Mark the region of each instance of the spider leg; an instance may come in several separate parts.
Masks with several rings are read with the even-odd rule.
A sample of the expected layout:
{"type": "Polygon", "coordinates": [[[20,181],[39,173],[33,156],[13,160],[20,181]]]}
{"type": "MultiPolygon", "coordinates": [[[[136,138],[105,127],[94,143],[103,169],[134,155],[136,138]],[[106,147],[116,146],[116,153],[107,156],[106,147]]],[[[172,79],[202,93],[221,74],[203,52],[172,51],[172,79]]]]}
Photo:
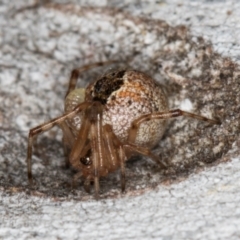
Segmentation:
{"type": "Polygon", "coordinates": [[[69,157],[68,159],[69,153],[69,149],[71,149],[74,143],[74,140],[75,138],[72,132],[69,127],[66,123],[67,122],[61,122],[60,124],[59,122],[59,127],[61,128],[63,132],[63,136],[62,140],[64,152],[65,158],[65,164],[68,169],[69,167],[69,157]]]}
{"type": "Polygon", "coordinates": [[[31,169],[32,155],[32,150],[34,141],[34,137],[41,133],[45,132],[45,131],[49,130],[56,125],[57,125],[63,122],[67,119],[72,117],[84,109],[90,104],[88,103],[81,103],[83,104],[79,104],[74,110],[59,117],[53,119],[46,123],[40,125],[31,129],[30,128],[28,139],[27,161],[28,173],[28,179],[31,184],[32,182],[32,173],[31,169]]]}
{"type": "Polygon", "coordinates": [[[105,143],[106,156],[108,156],[110,165],[111,165],[113,169],[117,168],[119,160],[118,157],[116,150],[117,148],[116,143],[114,146],[113,139],[114,138],[115,138],[112,128],[109,124],[106,124],[103,128],[103,132],[105,143]]]}
{"type": "Polygon", "coordinates": [[[91,180],[91,176],[89,176],[85,179],[84,184],[84,188],[87,193],[90,193],[90,188],[91,180]]]}
{"type": "Polygon", "coordinates": [[[199,120],[208,122],[212,124],[220,124],[220,121],[207,118],[203,116],[195,114],[178,109],[174,109],[176,110],[171,110],[167,112],[158,112],[154,113],[146,114],[133,121],[131,127],[129,131],[128,142],[134,143],[136,139],[137,135],[137,132],[140,126],[143,122],[145,122],[156,119],[168,119],[177,117],[182,116],[184,116],[197,119],[199,120]]]}
{"type": "Polygon", "coordinates": [[[96,102],[92,105],[91,112],[89,115],[89,121],[91,122],[90,135],[90,139],[92,152],[93,172],[94,178],[95,198],[98,199],[99,197],[99,169],[102,165],[101,161],[103,158],[103,144],[102,123],[102,107],[100,103],[96,102]]]}
{"type": "Polygon", "coordinates": [[[75,189],[76,187],[76,183],[78,179],[82,177],[82,172],[77,172],[72,179],[72,189],[75,189]]]}
{"type": "Polygon", "coordinates": [[[114,133],[111,126],[107,124],[107,125],[104,126],[104,136],[107,141],[108,152],[110,153],[112,161],[112,165],[113,164],[117,165],[117,161],[119,161],[120,165],[121,173],[121,188],[123,193],[125,190],[125,172],[126,150],[130,151],[131,152],[135,152],[148,157],[155,161],[156,162],[164,168],[168,167],[167,166],[164,162],[159,161],[159,158],[153,154],[151,152],[148,148],[141,147],[134,144],[128,143],[122,143],[114,133]],[[119,153],[119,155],[117,155],[115,150],[116,148],[119,153]]]}
{"type": "Polygon", "coordinates": [[[120,162],[121,176],[121,189],[123,193],[125,190],[126,181],[125,180],[125,163],[126,157],[123,145],[114,133],[111,126],[107,124],[107,125],[104,126],[104,136],[107,144],[108,155],[110,156],[111,162],[110,166],[111,165],[113,169],[117,167],[118,163],[119,162],[120,162]],[[118,152],[119,150],[119,156],[116,152],[115,150],[116,148],[118,152]]]}
{"type": "Polygon", "coordinates": [[[69,160],[72,166],[76,168],[79,168],[79,160],[81,156],[83,150],[85,146],[88,139],[89,132],[90,128],[91,125],[89,120],[88,119],[88,114],[89,110],[91,107],[91,105],[86,109],[85,114],[82,121],[81,127],[79,131],[76,139],[74,143],[70,153],[69,160]]]}
{"type": "Polygon", "coordinates": [[[72,70],[71,75],[69,82],[69,84],[67,92],[65,96],[65,97],[68,96],[69,93],[76,88],[76,85],[79,77],[81,73],[95,67],[103,66],[109,64],[115,63],[118,61],[111,60],[113,61],[99,62],[98,62],[91,64],[86,65],[76,69],[72,70]]]}
{"type": "Polygon", "coordinates": [[[150,158],[158,164],[162,166],[161,167],[165,169],[167,168],[167,164],[163,162],[159,161],[159,158],[153,154],[152,153],[148,148],[141,147],[131,143],[126,143],[125,145],[124,143],[124,148],[130,151],[131,152],[135,152],[148,157],[150,158]]]}
{"type": "Polygon", "coordinates": [[[126,150],[127,150],[131,152],[135,152],[145,156],[149,157],[153,160],[159,164],[164,168],[168,167],[164,163],[159,161],[158,157],[151,153],[149,149],[142,147],[129,143],[122,143],[114,133],[111,126],[107,124],[103,128],[104,136],[105,141],[106,139],[108,152],[111,157],[112,161],[112,165],[113,163],[116,167],[118,160],[120,164],[121,174],[121,189],[124,193],[126,184],[125,179],[125,172],[126,150]],[[117,155],[115,150],[116,148],[119,153],[119,155],[117,155]]]}
{"type": "MultiPolygon", "coordinates": [[[[76,188],[76,184],[77,180],[83,176],[83,172],[82,171],[78,171],[80,172],[77,172],[74,176],[72,180],[72,188],[76,188]]],[[[90,187],[91,175],[88,175],[86,179],[84,181],[84,189],[88,192],[90,192],[90,187]],[[88,188],[86,188],[86,184],[88,185],[88,188]],[[88,183],[89,181],[89,184],[86,183],[88,183]]],[[[85,145],[81,153],[82,156],[86,156],[89,150],[91,150],[91,146],[89,140],[85,145]]],[[[81,158],[80,159],[81,161],[81,158]]]]}
{"type": "Polygon", "coordinates": [[[125,162],[126,157],[125,154],[124,147],[121,145],[119,149],[120,151],[119,150],[120,159],[121,175],[121,188],[122,192],[125,192],[126,180],[125,162]]]}

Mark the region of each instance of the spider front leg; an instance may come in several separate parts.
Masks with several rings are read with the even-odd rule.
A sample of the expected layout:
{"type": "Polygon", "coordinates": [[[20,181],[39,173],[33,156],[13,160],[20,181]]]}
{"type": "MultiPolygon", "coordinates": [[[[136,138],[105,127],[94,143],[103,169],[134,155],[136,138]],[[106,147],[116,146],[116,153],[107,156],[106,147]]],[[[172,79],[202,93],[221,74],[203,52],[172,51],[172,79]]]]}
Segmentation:
{"type": "Polygon", "coordinates": [[[220,124],[220,121],[207,118],[203,116],[195,114],[178,109],[174,109],[176,110],[171,110],[167,112],[158,112],[147,114],[144,115],[133,121],[133,122],[129,131],[128,142],[134,143],[136,139],[138,130],[140,126],[143,122],[145,122],[156,119],[164,119],[162,120],[184,116],[197,119],[199,120],[208,122],[212,124],[220,124]]]}
{"type": "Polygon", "coordinates": [[[32,169],[31,171],[32,153],[33,143],[34,137],[44,132],[49,130],[55,126],[60,124],[64,122],[66,119],[74,117],[75,115],[84,109],[90,104],[88,103],[83,103],[79,105],[74,109],[74,110],[59,117],[55,118],[48,122],[40,125],[36,127],[31,129],[29,132],[28,142],[27,157],[28,178],[28,179],[31,185],[32,181],[32,169]]]}
{"type": "Polygon", "coordinates": [[[122,143],[114,133],[111,126],[107,124],[107,125],[104,126],[104,137],[106,138],[107,142],[107,146],[108,152],[112,159],[111,164],[114,168],[115,165],[120,165],[121,175],[121,188],[123,193],[125,190],[125,162],[127,158],[126,157],[126,152],[131,153],[137,153],[146,156],[150,158],[159,164],[164,168],[168,167],[164,163],[159,161],[158,157],[151,153],[149,149],[127,142],[122,143]]]}
{"type": "Polygon", "coordinates": [[[86,71],[91,69],[91,68],[103,66],[109,64],[115,63],[118,62],[113,60],[111,61],[101,62],[97,62],[92,64],[86,65],[76,69],[72,70],[71,75],[69,82],[68,90],[67,91],[65,97],[66,98],[70,92],[74,90],[76,87],[78,79],[81,73],[85,72],[86,71]]]}
{"type": "Polygon", "coordinates": [[[106,142],[106,158],[108,157],[110,158],[109,163],[110,161],[110,166],[112,166],[112,169],[116,168],[120,163],[121,177],[121,189],[123,193],[125,190],[126,180],[125,175],[125,164],[126,156],[125,152],[124,145],[117,137],[114,133],[111,126],[108,124],[107,123],[104,127],[103,131],[104,133],[104,138],[106,142]],[[118,153],[119,151],[119,155],[118,153]]]}
{"type": "Polygon", "coordinates": [[[134,145],[134,144],[136,140],[138,131],[141,124],[148,121],[157,119],[161,119],[163,120],[177,117],[182,116],[193,118],[211,123],[212,124],[220,124],[220,122],[219,121],[207,118],[200,115],[194,114],[189,112],[183,111],[179,109],[174,109],[176,110],[171,110],[167,112],[158,112],[147,114],[144,115],[133,121],[129,130],[129,133],[126,147],[130,149],[143,155],[149,156],[150,158],[159,164],[164,168],[168,167],[163,162],[159,161],[158,157],[152,154],[150,150],[134,145]]]}

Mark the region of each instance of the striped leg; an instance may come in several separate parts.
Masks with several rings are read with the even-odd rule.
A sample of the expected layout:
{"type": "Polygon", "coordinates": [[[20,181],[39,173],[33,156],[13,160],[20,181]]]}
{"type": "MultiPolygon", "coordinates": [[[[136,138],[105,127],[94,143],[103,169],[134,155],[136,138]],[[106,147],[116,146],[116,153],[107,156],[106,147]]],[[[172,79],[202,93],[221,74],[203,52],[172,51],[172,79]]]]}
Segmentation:
{"type": "Polygon", "coordinates": [[[212,124],[220,124],[220,121],[207,118],[203,116],[195,114],[178,109],[174,109],[176,110],[171,110],[167,112],[158,112],[154,113],[146,114],[140,117],[134,121],[133,122],[129,131],[128,140],[128,142],[132,143],[136,143],[135,142],[137,136],[137,132],[140,126],[143,122],[145,122],[156,119],[167,119],[174,118],[182,116],[184,116],[197,119],[203,121],[208,122],[212,124]]]}
{"type": "Polygon", "coordinates": [[[112,60],[114,61],[98,62],[92,64],[86,65],[76,69],[72,70],[71,75],[69,82],[69,84],[67,92],[65,97],[73,90],[76,88],[77,82],[80,75],[83,72],[91,69],[91,68],[103,66],[109,64],[116,63],[116,61],[112,60]]]}
{"type": "Polygon", "coordinates": [[[27,159],[28,175],[28,179],[31,184],[32,182],[32,173],[31,168],[32,156],[32,152],[34,137],[44,132],[49,130],[55,126],[60,124],[65,121],[65,120],[74,116],[78,113],[86,108],[89,104],[90,103],[81,103],[83,104],[79,104],[74,110],[59,117],[53,119],[46,123],[40,125],[36,127],[31,129],[29,132],[28,142],[27,159]]]}

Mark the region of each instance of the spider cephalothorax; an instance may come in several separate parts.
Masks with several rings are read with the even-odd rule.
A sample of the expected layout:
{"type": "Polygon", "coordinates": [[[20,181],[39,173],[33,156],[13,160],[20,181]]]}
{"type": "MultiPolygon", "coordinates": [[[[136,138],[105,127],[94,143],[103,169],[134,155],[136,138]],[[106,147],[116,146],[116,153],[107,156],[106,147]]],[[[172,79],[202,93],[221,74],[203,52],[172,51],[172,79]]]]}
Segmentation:
{"type": "Polygon", "coordinates": [[[161,86],[155,81],[147,75],[141,72],[133,70],[125,70],[115,71],[105,75],[92,83],[85,89],[76,87],[77,80],[80,72],[93,66],[102,65],[98,63],[90,66],[86,66],[80,69],[73,70],[68,89],[65,101],[65,114],[44,124],[30,130],[28,146],[28,177],[32,181],[31,168],[31,158],[32,152],[33,136],[49,129],[55,125],[59,125],[63,131],[63,143],[66,149],[70,149],[69,160],[70,164],[78,171],[74,179],[81,177],[85,178],[85,189],[89,191],[89,183],[94,180],[95,192],[97,198],[99,195],[99,177],[102,177],[120,168],[121,172],[121,180],[122,192],[125,188],[125,162],[131,155],[136,153],[148,156],[163,167],[167,167],[163,162],[154,155],[150,151],[160,140],[164,132],[167,119],[180,116],[186,116],[213,123],[219,122],[201,116],[183,111],[179,109],[173,110],[168,110],[167,98],[161,86]]]}

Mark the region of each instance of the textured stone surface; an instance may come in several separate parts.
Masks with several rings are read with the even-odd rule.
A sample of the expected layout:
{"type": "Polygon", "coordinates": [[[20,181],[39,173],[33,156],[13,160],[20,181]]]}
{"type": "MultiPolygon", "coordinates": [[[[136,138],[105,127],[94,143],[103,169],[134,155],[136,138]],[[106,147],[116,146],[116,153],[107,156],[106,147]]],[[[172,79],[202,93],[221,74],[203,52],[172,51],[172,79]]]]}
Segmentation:
{"type": "Polygon", "coordinates": [[[103,1],[97,4],[93,1],[86,3],[81,0],[82,5],[95,6],[80,9],[74,5],[41,5],[36,8],[21,9],[31,5],[33,1],[23,1],[16,4],[1,1],[0,13],[0,103],[0,202],[0,237],[7,239],[25,238],[48,239],[70,238],[111,239],[152,238],[169,239],[238,239],[240,234],[239,219],[239,177],[240,173],[239,154],[239,67],[230,60],[217,55],[214,51],[229,57],[234,61],[239,62],[239,4],[234,1],[183,1],[176,0],[154,3],[146,1],[140,4],[136,1],[103,1]],[[165,84],[170,96],[170,104],[172,108],[180,107],[210,117],[222,118],[222,126],[211,126],[188,119],[171,121],[164,138],[156,152],[171,165],[167,172],[163,172],[147,159],[135,160],[127,164],[127,194],[122,196],[119,189],[119,174],[114,174],[101,181],[102,200],[97,202],[80,187],[72,192],[70,187],[71,177],[74,171],[63,169],[64,161],[61,145],[61,135],[55,128],[38,139],[38,145],[33,158],[33,172],[37,183],[31,189],[27,186],[25,157],[26,153],[27,135],[30,128],[61,114],[63,107],[63,100],[71,70],[77,66],[108,59],[116,59],[124,63],[96,70],[84,74],[80,87],[109,69],[129,66],[146,72],[165,84]],[[191,34],[183,27],[174,28],[161,21],[145,20],[146,17],[165,20],[172,25],[184,24],[190,27],[191,34]],[[213,52],[210,43],[196,36],[201,36],[213,42],[213,52]],[[98,8],[107,5],[118,9],[98,8]],[[122,11],[129,11],[128,15],[122,11]]]}

